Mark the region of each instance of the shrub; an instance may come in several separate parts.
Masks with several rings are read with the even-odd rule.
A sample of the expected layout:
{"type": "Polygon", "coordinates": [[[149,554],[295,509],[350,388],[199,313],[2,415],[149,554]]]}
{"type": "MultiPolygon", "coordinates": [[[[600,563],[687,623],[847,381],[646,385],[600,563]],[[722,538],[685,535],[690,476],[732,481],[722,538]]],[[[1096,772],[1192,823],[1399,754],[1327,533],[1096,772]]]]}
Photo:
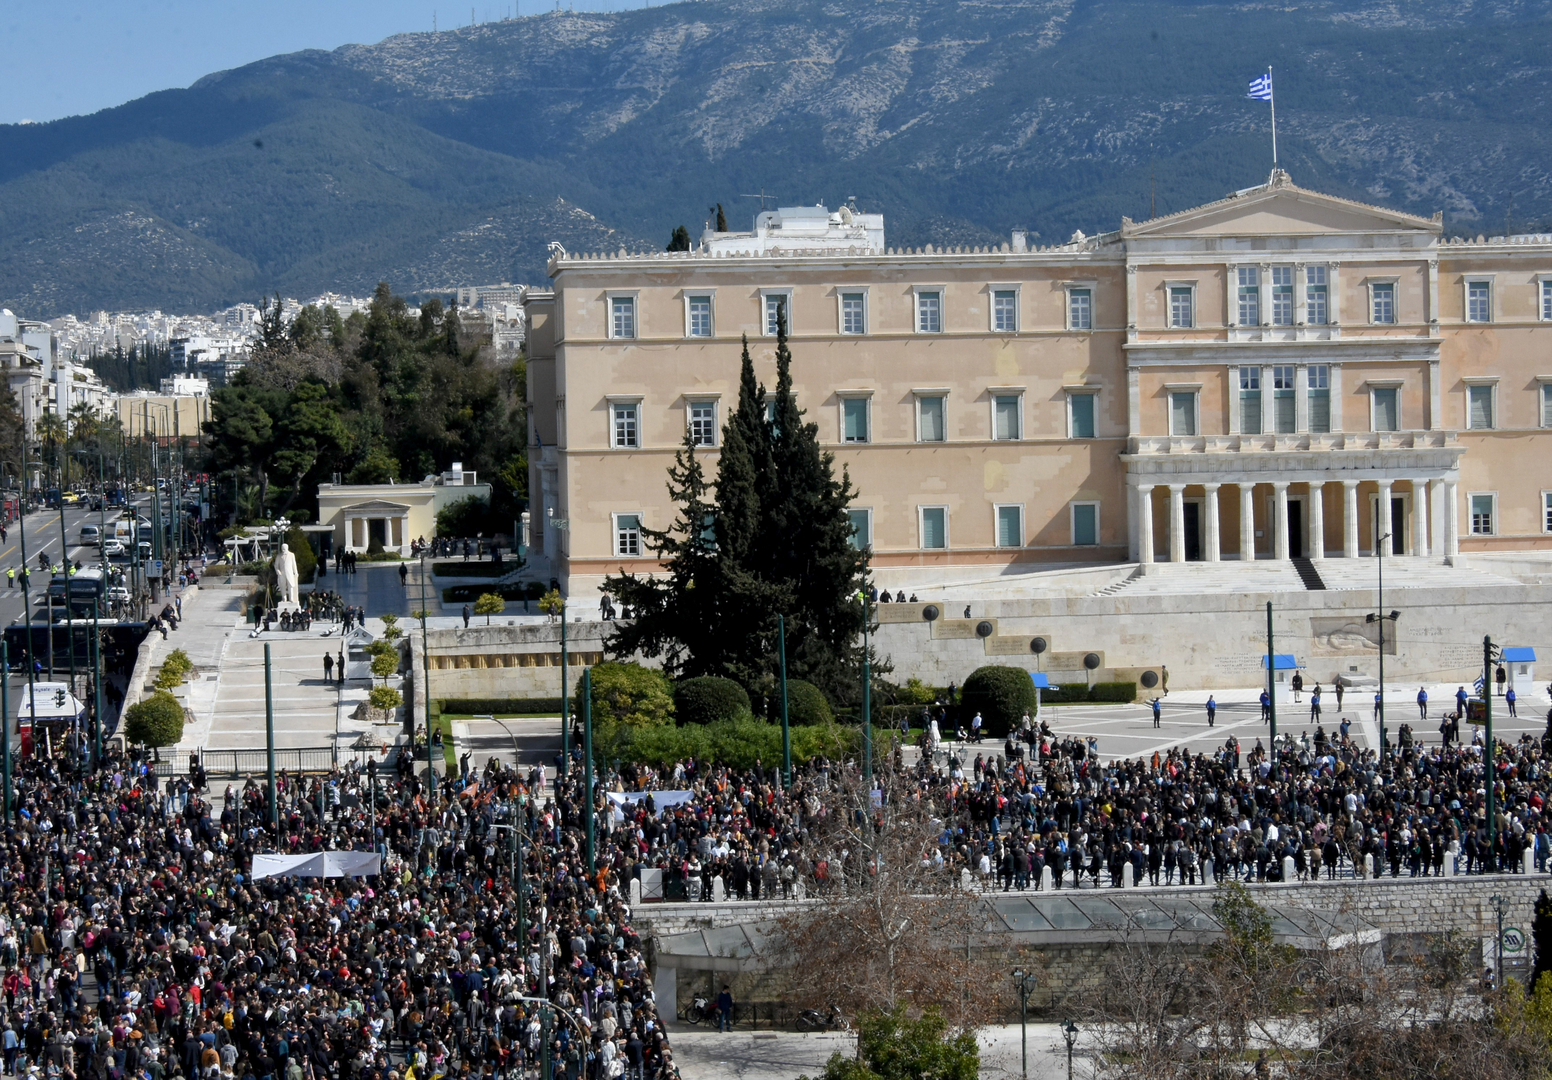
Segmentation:
{"type": "MultiPolygon", "coordinates": [[[[813,684],[805,680],[789,679],[787,683],[788,719],[790,725],[825,725],[834,723],[834,715],[830,705],[821,691],[813,684]]],[[[774,697],[775,707],[779,710],[779,689],[774,697]]],[[[779,721],[779,711],[775,716],[779,721]]]]}
{"type": "Polygon", "coordinates": [[[371,688],[368,700],[372,708],[380,710],[383,714],[384,723],[391,721],[391,712],[403,704],[403,698],[399,691],[386,685],[371,688]]]}
{"type": "Polygon", "coordinates": [[[1090,701],[1090,689],[1087,683],[1064,683],[1041,691],[1041,700],[1047,704],[1069,704],[1084,703],[1090,701]]]}
{"type": "Polygon", "coordinates": [[[1100,682],[1093,686],[1090,696],[1091,700],[1098,702],[1114,702],[1129,703],[1136,700],[1138,687],[1136,682],[1131,681],[1100,682]]]}
{"type": "Polygon", "coordinates": [[[388,642],[394,642],[403,636],[403,632],[397,625],[399,617],[395,614],[387,613],[380,616],[384,624],[382,639],[388,642]]]}
{"type": "Polygon", "coordinates": [[[286,532],[285,541],[296,560],[299,583],[310,583],[314,581],[317,561],[312,545],[306,533],[300,527],[294,526],[286,532]]]}
{"type": "Polygon", "coordinates": [[[182,738],[185,715],[182,705],[167,690],[159,690],[128,708],[125,713],[125,735],[132,743],[156,749],[177,744],[182,738]]]}
{"type": "Polygon", "coordinates": [[[542,613],[553,617],[562,614],[564,607],[564,600],[557,589],[552,588],[539,599],[539,609],[542,613]]]}
{"type": "Polygon", "coordinates": [[[906,684],[898,689],[896,699],[899,704],[924,706],[933,704],[937,700],[938,692],[935,688],[925,684],[918,678],[912,677],[907,680],[906,684]]]}
{"type": "Polygon", "coordinates": [[[501,595],[497,593],[486,592],[479,595],[474,604],[474,613],[486,615],[488,626],[490,623],[490,617],[494,614],[501,613],[505,607],[505,601],[501,595]]]}
{"type": "Polygon", "coordinates": [[[460,715],[491,715],[496,716],[519,715],[541,715],[558,716],[562,709],[562,697],[540,697],[535,698],[493,699],[441,699],[436,702],[437,711],[460,715]]]}
{"type": "Polygon", "coordinates": [[[399,665],[399,656],[396,650],[391,649],[387,651],[379,651],[374,654],[371,662],[371,671],[374,676],[386,680],[398,671],[399,665]]]}
{"type": "MultiPolygon", "coordinates": [[[[593,721],[595,725],[616,724],[631,728],[653,727],[671,724],[674,712],[674,702],[671,685],[662,673],[631,662],[605,662],[591,668],[593,721]]],[[[573,714],[580,717],[582,711],[581,680],[579,678],[573,697],[573,714]]]]}
{"type": "Polygon", "coordinates": [[[194,666],[183,649],[175,649],[165,659],[154,681],[154,686],[159,689],[170,690],[184,683],[194,666]]]}
{"type": "Polygon", "coordinates": [[[448,504],[436,513],[436,535],[443,538],[462,537],[472,537],[492,533],[489,499],[471,495],[448,504]]]}
{"type": "Polygon", "coordinates": [[[1036,697],[1033,682],[1028,672],[1021,668],[999,665],[988,665],[977,669],[966,679],[961,692],[961,715],[967,719],[979,712],[983,719],[983,734],[1001,738],[1015,729],[1026,712],[1033,713],[1036,708],[1036,697]]]}
{"type": "Polygon", "coordinates": [[[751,712],[749,696],[738,683],[730,679],[712,676],[684,678],[676,683],[673,691],[676,719],[679,724],[704,724],[733,719],[751,712]]]}
{"type": "MultiPolygon", "coordinates": [[[[594,731],[594,754],[600,762],[628,756],[631,760],[659,767],[692,757],[706,763],[746,769],[758,763],[767,769],[780,767],[782,758],[780,725],[745,717],[706,724],[636,728],[612,725],[594,731]]],[[[819,756],[834,759],[856,754],[860,746],[860,730],[832,724],[792,729],[791,738],[794,764],[806,763],[819,756]]]]}

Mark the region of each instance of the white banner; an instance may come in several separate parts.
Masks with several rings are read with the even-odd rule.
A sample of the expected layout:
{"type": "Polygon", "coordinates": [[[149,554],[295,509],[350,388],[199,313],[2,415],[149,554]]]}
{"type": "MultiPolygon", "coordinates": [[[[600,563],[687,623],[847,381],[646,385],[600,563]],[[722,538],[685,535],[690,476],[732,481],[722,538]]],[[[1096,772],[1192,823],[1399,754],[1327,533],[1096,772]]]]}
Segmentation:
{"type": "Polygon", "coordinates": [[[297,855],[259,854],[253,857],[252,876],[254,880],[275,876],[334,878],[371,876],[380,873],[380,855],[374,852],[342,851],[330,851],[297,855]]]}
{"type": "Polygon", "coordinates": [[[677,790],[671,791],[633,792],[621,793],[610,792],[606,795],[614,807],[614,821],[624,821],[624,816],[621,808],[630,803],[643,803],[650,794],[657,812],[691,801],[695,795],[692,791],[677,790]]]}

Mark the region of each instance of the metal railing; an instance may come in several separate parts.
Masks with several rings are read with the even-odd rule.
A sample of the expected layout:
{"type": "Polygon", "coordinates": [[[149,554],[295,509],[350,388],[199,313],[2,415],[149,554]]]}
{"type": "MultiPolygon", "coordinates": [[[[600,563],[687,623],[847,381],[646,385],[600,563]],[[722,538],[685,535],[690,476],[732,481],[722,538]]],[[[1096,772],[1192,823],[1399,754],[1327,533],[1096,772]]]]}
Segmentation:
{"type": "MultiPolygon", "coordinates": [[[[267,772],[267,751],[261,748],[253,749],[206,749],[198,755],[208,778],[233,779],[265,776],[267,772]]],[[[290,773],[328,773],[338,765],[337,748],[331,745],[318,747],[276,748],[275,753],[275,770],[290,773]]],[[[187,774],[189,770],[189,756],[179,754],[154,762],[155,775],[162,778],[187,774]]]]}

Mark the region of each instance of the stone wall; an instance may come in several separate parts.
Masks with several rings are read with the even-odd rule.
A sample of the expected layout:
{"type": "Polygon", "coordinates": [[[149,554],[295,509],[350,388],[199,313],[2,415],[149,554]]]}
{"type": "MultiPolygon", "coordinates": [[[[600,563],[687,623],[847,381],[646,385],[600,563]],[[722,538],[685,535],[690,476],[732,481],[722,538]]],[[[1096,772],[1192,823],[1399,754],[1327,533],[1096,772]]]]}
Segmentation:
{"type": "MultiPolygon", "coordinates": [[[[427,635],[431,683],[437,699],[560,697],[561,693],[560,646],[561,626],[557,623],[509,623],[496,616],[489,626],[478,615],[468,628],[430,630],[427,635]]],[[[574,685],[584,667],[602,660],[602,638],[606,623],[593,621],[567,623],[567,680],[574,685]]],[[[422,669],[422,640],[417,629],[405,634],[411,651],[412,670],[418,674],[422,669]]],[[[417,709],[424,708],[424,690],[417,686],[414,691],[417,709]]]]}
{"type": "MultiPolygon", "coordinates": [[[[921,616],[925,604],[879,605],[874,646],[893,663],[896,682],[915,676],[930,685],[960,684],[971,671],[985,664],[1005,664],[1048,672],[1053,682],[1086,680],[1080,658],[1091,652],[1099,654],[1103,666],[1094,679],[1133,678],[1136,670],[1167,665],[1174,688],[1228,689],[1258,685],[1262,679],[1267,601],[1273,601],[1277,652],[1297,654],[1309,678],[1328,686],[1336,674],[1372,679],[1378,675],[1378,652],[1364,618],[1378,603],[1374,590],[1346,589],[1314,592],[1166,594],[1063,596],[972,601],[970,618],[962,618],[963,602],[939,603],[940,617],[931,623],[921,616]],[[1048,649],[1038,660],[1030,645],[1036,636],[1044,638],[1048,649]]],[[[1468,682],[1481,670],[1481,641],[1488,634],[1499,644],[1552,648],[1545,612],[1552,599],[1552,585],[1522,584],[1497,587],[1408,588],[1385,591],[1385,607],[1402,613],[1386,647],[1387,681],[1468,682]]]]}

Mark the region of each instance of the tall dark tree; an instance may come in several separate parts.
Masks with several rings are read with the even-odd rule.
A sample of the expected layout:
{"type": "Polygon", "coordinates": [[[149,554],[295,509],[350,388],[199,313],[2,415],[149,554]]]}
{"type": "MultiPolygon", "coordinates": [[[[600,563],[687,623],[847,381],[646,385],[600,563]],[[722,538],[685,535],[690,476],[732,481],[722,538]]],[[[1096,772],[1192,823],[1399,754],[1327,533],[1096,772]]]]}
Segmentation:
{"type": "Polygon", "coordinates": [[[665,250],[671,252],[690,251],[692,246],[690,234],[684,225],[679,225],[674,229],[669,242],[665,250]]]}
{"type": "Polygon", "coordinates": [[[259,348],[264,351],[274,351],[284,349],[289,342],[287,328],[283,320],[281,296],[277,293],[273,303],[266,297],[261,301],[259,330],[260,334],[259,348]]]}
{"type": "Polygon", "coordinates": [[[1534,917],[1532,923],[1532,940],[1534,948],[1534,967],[1529,989],[1533,990],[1543,974],[1552,973],[1552,899],[1548,895],[1546,889],[1542,889],[1534,906],[1534,917]]]}
{"type": "Polygon", "coordinates": [[[727,221],[722,204],[719,202],[716,206],[716,231],[721,232],[725,232],[729,231],[727,221]]]}

